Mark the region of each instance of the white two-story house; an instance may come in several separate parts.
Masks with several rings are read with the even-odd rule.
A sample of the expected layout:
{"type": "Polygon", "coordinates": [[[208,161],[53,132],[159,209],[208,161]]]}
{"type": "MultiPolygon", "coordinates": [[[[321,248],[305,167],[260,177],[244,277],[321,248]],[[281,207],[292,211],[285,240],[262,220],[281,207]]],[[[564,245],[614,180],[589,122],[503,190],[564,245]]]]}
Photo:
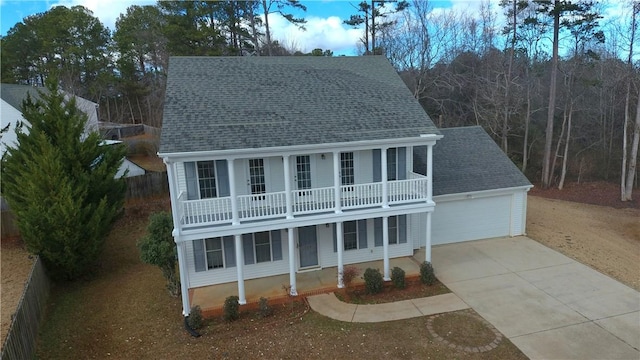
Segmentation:
{"type": "MultiPolygon", "coordinates": [[[[297,295],[296,276],[297,272],[337,266],[337,287],[343,286],[341,273],[346,264],[383,259],[383,277],[390,279],[389,258],[412,256],[415,248],[426,247],[426,261],[430,261],[433,202],[433,147],[443,137],[387,60],[378,56],[357,57],[171,57],[169,65],[160,154],[167,166],[174,226],[173,236],[177,245],[184,316],[190,313],[188,289],[235,281],[241,305],[246,302],[244,280],[289,273],[290,295],[297,295]]],[[[461,199],[470,199],[467,193],[461,199]]]]}

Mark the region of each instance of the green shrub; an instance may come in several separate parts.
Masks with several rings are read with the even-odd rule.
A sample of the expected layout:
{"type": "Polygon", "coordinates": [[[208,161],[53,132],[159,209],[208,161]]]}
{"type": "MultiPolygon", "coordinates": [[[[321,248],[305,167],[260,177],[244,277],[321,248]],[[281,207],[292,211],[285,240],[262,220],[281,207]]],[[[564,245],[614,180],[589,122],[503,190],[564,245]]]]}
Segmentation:
{"type": "Polygon", "coordinates": [[[259,313],[262,318],[267,317],[271,315],[272,314],[272,310],[269,304],[268,303],[268,299],[264,297],[261,297],[259,301],[259,313]]]}
{"type": "Polygon", "coordinates": [[[431,285],[435,283],[436,279],[433,267],[431,263],[426,261],[420,265],[420,278],[422,283],[426,285],[431,285]]]}
{"type": "Polygon", "coordinates": [[[223,310],[223,319],[226,321],[233,321],[239,319],[239,300],[238,296],[230,296],[225,299],[223,310]]]}
{"type": "Polygon", "coordinates": [[[366,292],[370,294],[374,294],[378,293],[382,290],[383,286],[383,276],[378,269],[367,268],[365,271],[364,276],[366,292]]]}
{"type": "Polygon", "coordinates": [[[403,289],[406,287],[405,276],[405,271],[402,269],[398,267],[394,267],[392,270],[391,275],[391,279],[395,287],[399,289],[403,289]]]}
{"type": "Polygon", "coordinates": [[[353,266],[345,266],[343,270],[343,283],[345,287],[349,287],[353,281],[359,274],[359,269],[353,266]]]}
{"type": "Polygon", "coordinates": [[[187,323],[191,329],[195,330],[200,329],[203,325],[204,320],[203,318],[201,309],[199,305],[197,305],[191,308],[189,316],[187,318],[187,323]]]}

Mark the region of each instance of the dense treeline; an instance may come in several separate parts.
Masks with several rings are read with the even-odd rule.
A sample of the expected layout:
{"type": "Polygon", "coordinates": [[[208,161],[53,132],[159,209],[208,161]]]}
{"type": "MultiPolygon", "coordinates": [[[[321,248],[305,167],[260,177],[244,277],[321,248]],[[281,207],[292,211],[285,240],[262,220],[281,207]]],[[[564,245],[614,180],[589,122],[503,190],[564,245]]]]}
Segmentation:
{"type": "MultiPolygon", "coordinates": [[[[385,54],[396,67],[407,84],[438,126],[446,127],[476,124],[483,126],[532,180],[546,186],[563,185],[565,180],[622,179],[622,197],[635,181],[638,148],[640,69],[636,48],[640,1],[625,1],[623,12],[612,24],[601,24],[603,9],[596,1],[502,0],[498,9],[484,2],[479,13],[467,13],[452,9],[433,12],[428,1],[417,0],[412,2],[363,1],[345,23],[363,30],[362,42],[357,45],[362,54],[385,54]],[[498,12],[505,15],[506,23],[498,25],[498,12]]],[[[291,0],[258,0],[254,1],[163,1],[154,6],[132,6],[117,19],[115,31],[109,32],[89,10],[81,6],[53,8],[47,12],[30,16],[14,26],[1,41],[2,82],[40,84],[54,72],[65,89],[99,103],[101,121],[161,125],[167,61],[170,55],[246,56],[251,55],[303,55],[297,50],[284,48],[274,40],[265,14],[277,13],[302,29],[306,20],[295,16],[306,9],[302,2],[291,0]]],[[[314,49],[309,55],[332,56],[331,50],[314,49]]]]}

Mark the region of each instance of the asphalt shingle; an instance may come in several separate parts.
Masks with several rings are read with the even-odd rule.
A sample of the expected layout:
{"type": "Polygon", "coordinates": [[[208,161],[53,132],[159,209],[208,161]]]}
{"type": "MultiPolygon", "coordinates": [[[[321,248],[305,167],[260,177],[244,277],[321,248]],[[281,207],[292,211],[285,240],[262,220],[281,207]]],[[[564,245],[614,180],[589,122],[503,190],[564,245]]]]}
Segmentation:
{"type": "Polygon", "coordinates": [[[386,59],[380,56],[350,57],[171,57],[169,66],[160,153],[171,153],[250,148],[259,148],[411,137],[418,137],[422,134],[439,134],[438,130],[386,59]]]}
{"type": "MultiPolygon", "coordinates": [[[[441,134],[445,136],[435,144],[433,151],[433,196],[525,186],[531,186],[530,182],[480,126],[471,127],[451,128],[440,129],[441,134]]],[[[414,171],[425,174],[426,170],[426,147],[415,147],[414,152],[414,171]]]]}

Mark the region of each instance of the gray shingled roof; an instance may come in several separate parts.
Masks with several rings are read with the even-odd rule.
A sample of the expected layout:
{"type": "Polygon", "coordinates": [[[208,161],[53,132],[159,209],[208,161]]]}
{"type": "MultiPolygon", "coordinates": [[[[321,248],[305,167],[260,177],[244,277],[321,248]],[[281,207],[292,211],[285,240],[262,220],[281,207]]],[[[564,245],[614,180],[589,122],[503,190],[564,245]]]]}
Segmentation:
{"type": "Polygon", "coordinates": [[[160,150],[165,153],[285,146],[408,137],[417,137],[421,134],[439,134],[438,130],[387,60],[381,56],[351,57],[170,57],[160,150]]]}
{"type": "MultiPolygon", "coordinates": [[[[433,152],[433,196],[441,195],[470,192],[532,185],[515,165],[480,126],[449,128],[440,129],[441,134],[445,136],[436,143],[433,152]]],[[[426,147],[414,148],[414,171],[425,174],[426,166],[426,147]]]]}
{"type": "Polygon", "coordinates": [[[31,95],[33,101],[39,100],[39,95],[38,91],[47,92],[48,90],[43,87],[37,87],[26,85],[10,84],[6,84],[2,83],[0,86],[0,96],[3,100],[16,109],[21,110],[23,100],[27,99],[27,94],[31,95]]]}

